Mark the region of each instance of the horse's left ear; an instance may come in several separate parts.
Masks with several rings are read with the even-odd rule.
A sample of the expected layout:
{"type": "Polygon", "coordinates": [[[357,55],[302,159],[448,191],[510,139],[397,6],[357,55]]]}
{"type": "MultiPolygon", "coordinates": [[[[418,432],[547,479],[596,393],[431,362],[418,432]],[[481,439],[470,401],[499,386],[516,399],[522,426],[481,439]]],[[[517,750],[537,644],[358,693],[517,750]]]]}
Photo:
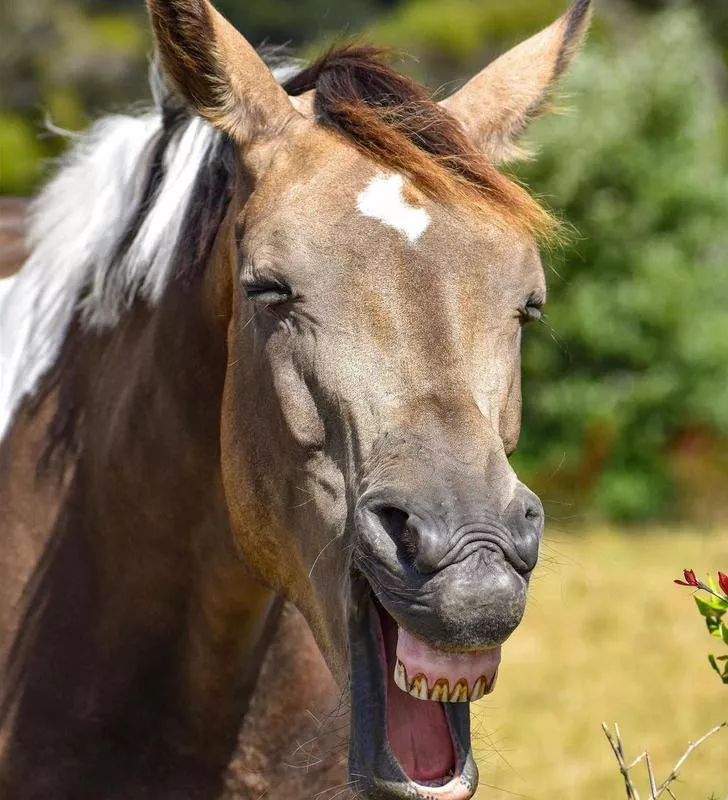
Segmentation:
{"type": "Polygon", "coordinates": [[[565,14],[549,27],[506,53],[493,62],[458,91],[442,102],[443,107],[457,119],[480,151],[497,163],[519,157],[523,153],[518,149],[517,140],[533,119],[546,110],[550,95],[556,83],[579,49],[585,38],[591,14],[591,0],[575,0],[565,14]]]}
{"type": "Polygon", "coordinates": [[[287,95],[255,50],[237,30],[206,0],[147,0],[158,49],[165,72],[183,95],[202,116],[243,145],[250,144],[255,138],[271,136],[283,128],[292,117],[298,116],[287,95]]]}

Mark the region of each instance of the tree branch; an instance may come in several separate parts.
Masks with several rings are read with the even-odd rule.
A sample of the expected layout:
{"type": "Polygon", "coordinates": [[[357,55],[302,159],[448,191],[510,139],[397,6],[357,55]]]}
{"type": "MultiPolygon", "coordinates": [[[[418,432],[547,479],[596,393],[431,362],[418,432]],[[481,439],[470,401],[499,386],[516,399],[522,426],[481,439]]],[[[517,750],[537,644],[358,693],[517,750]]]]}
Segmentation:
{"type": "Polygon", "coordinates": [[[723,722],[716,726],[707,733],[694,742],[689,744],[688,748],[673,768],[667,778],[661,783],[656,792],[653,791],[653,798],[656,800],[666,791],[671,783],[677,779],[680,770],[687,759],[691,754],[707,740],[724,728],[728,726],[728,722],[723,722]]]}
{"type": "Polygon", "coordinates": [[[716,726],[694,742],[690,743],[687,749],[680,758],[664,781],[658,786],[656,780],[651,758],[648,752],[644,752],[629,764],[626,763],[619,726],[615,723],[613,734],[606,723],[602,723],[602,728],[613,751],[623,777],[628,800],[640,800],[639,795],[631,779],[630,771],[640,763],[645,760],[648,776],[650,792],[649,800],[658,800],[666,792],[672,800],[677,800],[669,785],[678,778],[680,770],[690,755],[705,742],[722,729],[728,727],[728,722],[723,722],[716,726]]]}
{"type": "Polygon", "coordinates": [[[623,777],[628,800],[639,800],[639,796],[630,776],[629,771],[630,767],[627,766],[624,757],[622,744],[618,725],[615,723],[615,735],[611,733],[606,723],[602,723],[602,728],[607,738],[619,765],[620,771],[623,777]]]}

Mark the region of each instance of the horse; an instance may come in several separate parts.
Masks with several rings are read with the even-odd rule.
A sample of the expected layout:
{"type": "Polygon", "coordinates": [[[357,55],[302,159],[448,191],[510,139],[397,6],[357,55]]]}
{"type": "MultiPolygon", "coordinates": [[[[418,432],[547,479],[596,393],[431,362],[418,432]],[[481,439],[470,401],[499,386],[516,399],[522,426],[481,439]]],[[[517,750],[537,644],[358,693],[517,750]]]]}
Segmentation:
{"type": "Polygon", "coordinates": [[[540,317],[546,290],[539,248],[558,233],[550,213],[497,166],[519,155],[519,137],[542,110],[587,33],[591,2],[576,0],[559,20],[497,59],[441,102],[392,67],[377,48],[351,44],[332,49],[311,65],[267,62],[207,0],[147,0],[159,67],[151,76],[154,104],[148,111],[104,117],[78,138],[29,210],[28,257],[18,273],[0,281],[0,652],[2,656],[0,795],[13,800],[214,800],[330,800],[344,796],[386,800],[469,800],[479,781],[471,746],[470,704],[494,689],[503,644],[520,623],[544,525],[543,507],[509,464],[520,433],[520,346],[524,325],[540,317]]]}

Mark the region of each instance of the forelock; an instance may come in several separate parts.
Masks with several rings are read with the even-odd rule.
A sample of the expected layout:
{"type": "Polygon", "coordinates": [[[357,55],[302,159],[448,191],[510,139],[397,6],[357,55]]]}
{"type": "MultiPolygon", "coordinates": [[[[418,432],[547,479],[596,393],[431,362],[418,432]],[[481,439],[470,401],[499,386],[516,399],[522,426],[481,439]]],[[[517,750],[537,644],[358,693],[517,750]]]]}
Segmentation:
{"type": "Polygon", "coordinates": [[[332,49],[283,84],[289,94],[295,96],[314,90],[313,110],[316,123],[334,131],[386,169],[402,174],[431,199],[451,207],[468,207],[494,213],[505,221],[543,241],[553,238],[558,226],[553,218],[525,189],[502,174],[483,154],[477,153],[455,118],[432,99],[426,89],[415,81],[397,72],[384,62],[385,50],[368,46],[346,45],[332,49]]]}

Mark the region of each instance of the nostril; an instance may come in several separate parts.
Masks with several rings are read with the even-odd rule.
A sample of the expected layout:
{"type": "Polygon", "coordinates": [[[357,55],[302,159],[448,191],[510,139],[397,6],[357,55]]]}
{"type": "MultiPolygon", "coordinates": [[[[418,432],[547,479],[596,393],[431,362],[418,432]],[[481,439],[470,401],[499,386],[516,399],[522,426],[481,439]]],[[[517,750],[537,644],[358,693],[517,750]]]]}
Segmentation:
{"type": "Polygon", "coordinates": [[[530,521],[535,521],[540,520],[542,516],[542,512],[540,507],[535,505],[529,505],[526,509],[525,514],[525,518],[530,521]]]}
{"type": "Polygon", "coordinates": [[[409,513],[395,506],[382,506],[376,512],[384,529],[396,544],[407,562],[411,564],[415,560],[417,553],[417,544],[415,534],[409,524],[409,513]]]}

